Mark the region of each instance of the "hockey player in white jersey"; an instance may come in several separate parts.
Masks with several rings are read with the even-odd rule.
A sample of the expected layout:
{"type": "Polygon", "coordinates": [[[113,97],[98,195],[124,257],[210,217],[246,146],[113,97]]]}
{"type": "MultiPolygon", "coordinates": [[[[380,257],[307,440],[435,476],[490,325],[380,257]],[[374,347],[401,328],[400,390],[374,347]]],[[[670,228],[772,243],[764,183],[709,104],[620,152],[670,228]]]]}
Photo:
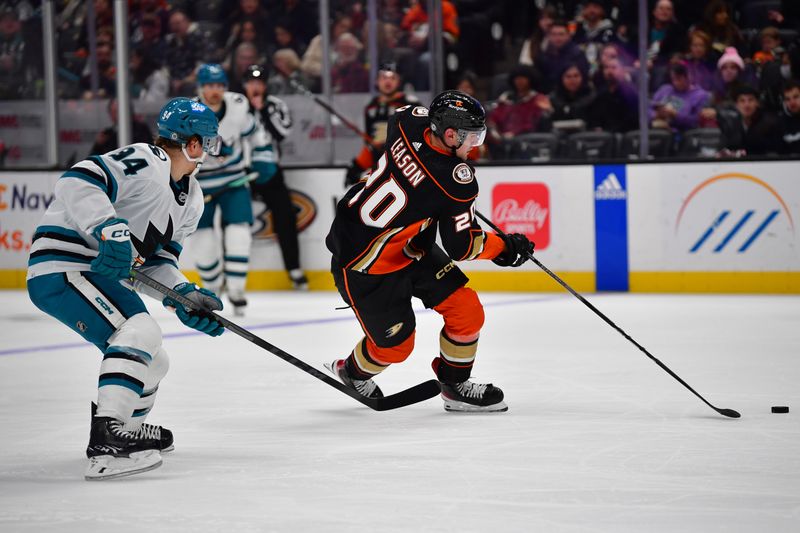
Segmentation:
{"type": "Polygon", "coordinates": [[[161,452],[173,449],[173,434],[160,426],[143,423],[154,403],[159,384],[169,368],[159,325],[148,313],[140,297],[131,288],[155,297],[174,310],[184,324],[216,337],[225,329],[208,312],[191,310],[149,288],[129,285],[130,269],[134,266],[197,303],[198,309],[218,310],[223,307],[216,295],[189,282],[178,269],[177,261],[185,238],[194,231],[203,211],[203,198],[198,183],[191,175],[207,153],[216,151],[218,120],[209,107],[187,98],[175,98],[160,110],[156,145],[139,143],[81,161],[62,174],[55,187],[55,197],[33,235],[26,282],[32,303],[98,347],[104,353],[100,368],[96,408],[93,412],[87,456],[91,460],[85,476],[88,481],[131,475],[161,466],[161,452]]]}
{"type": "Polygon", "coordinates": [[[219,132],[222,142],[220,156],[208,158],[197,176],[204,193],[214,197],[207,203],[192,243],[198,270],[204,286],[217,293],[225,289],[237,315],[243,314],[246,305],[245,288],[252,239],[250,226],[254,223],[249,190],[246,184],[230,185],[245,176],[248,168],[259,173],[259,179],[267,180],[275,174],[277,167],[269,137],[251,112],[246,96],[226,90],[228,82],[225,72],[219,64],[203,64],[198,70],[197,78],[200,100],[214,111],[219,121],[219,132]],[[221,243],[214,228],[214,219],[219,207],[222,233],[221,243]]]}

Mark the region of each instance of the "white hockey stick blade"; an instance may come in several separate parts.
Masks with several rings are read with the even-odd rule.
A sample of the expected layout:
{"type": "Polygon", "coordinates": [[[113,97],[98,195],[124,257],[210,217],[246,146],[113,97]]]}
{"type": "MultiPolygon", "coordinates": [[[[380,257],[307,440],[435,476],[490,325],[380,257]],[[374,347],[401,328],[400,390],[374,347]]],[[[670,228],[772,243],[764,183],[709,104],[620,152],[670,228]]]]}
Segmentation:
{"type": "Polygon", "coordinates": [[[160,454],[158,450],[147,450],[145,451],[132,453],[129,457],[114,457],[109,455],[92,457],[89,461],[89,465],[84,478],[88,481],[98,481],[118,478],[137,474],[155,469],[161,466],[163,462],[160,454]]]}

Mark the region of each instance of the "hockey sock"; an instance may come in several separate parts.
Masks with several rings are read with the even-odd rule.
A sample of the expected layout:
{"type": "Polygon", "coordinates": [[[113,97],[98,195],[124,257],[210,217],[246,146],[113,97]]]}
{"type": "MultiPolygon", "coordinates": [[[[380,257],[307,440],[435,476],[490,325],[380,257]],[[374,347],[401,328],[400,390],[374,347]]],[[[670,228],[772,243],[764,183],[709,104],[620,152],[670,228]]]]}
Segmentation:
{"type": "Polygon", "coordinates": [[[225,250],[224,261],[224,272],[226,281],[226,285],[229,295],[240,297],[244,296],[245,285],[248,267],[250,248],[252,240],[248,224],[233,224],[225,227],[224,232],[224,246],[225,250]]]}
{"type": "Polygon", "coordinates": [[[349,376],[354,379],[362,380],[366,380],[370,379],[386,369],[389,365],[378,362],[370,356],[367,346],[367,339],[365,336],[356,346],[349,356],[346,361],[346,368],[349,376]]]}
{"type": "Polygon", "coordinates": [[[440,357],[433,360],[433,367],[439,380],[448,383],[459,383],[469,379],[476,354],[478,339],[462,342],[454,340],[442,329],[440,336],[440,357]]]}
{"type": "Polygon", "coordinates": [[[124,424],[124,430],[134,432],[138,430],[145,421],[155,402],[159,384],[168,371],[169,365],[169,359],[166,352],[162,346],[154,355],[153,359],[148,368],[148,372],[144,382],[144,386],[143,391],[135,403],[131,418],[124,424]]]}
{"type": "Polygon", "coordinates": [[[219,293],[224,279],[222,274],[223,270],[220,245],[213,228],[203,228],[196,231],[192,238],[191,242],[196,256],[196,266],[204,287],[217,294],[219,293]]]}
{"type": "Polygon", "coordinates": [[[101,365],[98,386],[97,416],[111,417],[124,422],[128,421],[144,391],[144,384],[152,356],[146,352],[132,347],[111,345],[107,348],[101,365]]]}

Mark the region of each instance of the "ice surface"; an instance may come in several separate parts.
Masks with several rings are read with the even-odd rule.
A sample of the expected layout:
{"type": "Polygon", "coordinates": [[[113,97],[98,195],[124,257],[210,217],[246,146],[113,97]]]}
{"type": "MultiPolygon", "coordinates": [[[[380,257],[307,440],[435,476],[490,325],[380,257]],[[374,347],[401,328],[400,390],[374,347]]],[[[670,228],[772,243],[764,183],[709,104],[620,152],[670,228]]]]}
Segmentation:
{"type": "MultiPolygon", "coordinates": [[[[716,414],[569,294],[482,294],[487,316],[474,377],[503,387],[510,410],[506,414],[464,415],[445,413],[439,399],[383,414],[371,410],[229,331],[217,340],[187,330],[159,305],[150,306],[165,333],[172,364],[150,419],[175,431],[176,449],[158,470],[120,480],[96,483],[83,482],[90,402],[95,396],[99,353],[66,328],[35,309],[22,292],[2,292],[0,302],[0,532],[51,531],[337,531],[800,532],[800,323],[800,298],[787,296],[589,295],[592,302],[717,407],[740,410],[742,418],[734,421],[716,414]],[[772,404],[798,407],[789,414],[770,414],[772,404]]],[[[333,293],[262,293],[252,295],[249,315],[238,322],[278,346],[317,367],[348,352],[360,336],[358,324],[333,293]]],[[[387,394],[431,378],[430,361],[437,353],[440,317],[420,310],[415,354],[404,364],[389,369],[378,381],[387,394]]]]}

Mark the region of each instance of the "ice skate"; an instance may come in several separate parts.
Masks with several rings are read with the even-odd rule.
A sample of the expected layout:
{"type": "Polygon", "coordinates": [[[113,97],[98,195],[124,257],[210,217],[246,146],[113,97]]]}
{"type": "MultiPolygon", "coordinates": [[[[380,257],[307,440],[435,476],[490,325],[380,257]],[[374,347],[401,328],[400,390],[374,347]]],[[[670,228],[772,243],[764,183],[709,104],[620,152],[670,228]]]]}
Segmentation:
{"type": "Polygon", "coordinates": [[[229,291],[228,298],[233,307],[234,315],[238,317],[244,316],[247,304],[247,301],[243,294],[234,294],[229,291]]]}
{"type": "MultiPolygon", "coordinates": [[[[130,433],[137,439],[156,439],[159,443],[159,448],[161,453],[174,451],[174,439],[172,431],[161,426],[145,423],[143,423],[139,429],[130,433]]],[[[95,417],[97,406],[93,401],[91,404],[91,414],[93,420],[95,417]]],[[[87,457],[90,457],[88,452],[87,448],[87,457]]]]}
{"type": "Polygon", "coordinates": [[[503,412],[509,410],[503,400],[504,395],[501,389],[490,384],[480,384],[467,381],[458,383],[441,383],[442,391],[441,395],[444,401],[444,407],[445,411],[462,412],[503,412]]]}
{"type": "Polygon", "coordinates": [[[325,364],[325,367],[332,373],[344,384],[349,387],[354,389],[364,396],[371,398],[380,398],[384,397],[383,393],[373,379],[363,380],[354,379],[349,376],[346,367],[346,359],[334,360],[331,364],[325,364]]]}
{"type": "Polygon", "coordinates": [[[122,422],[109,417],[94,417],[91,425],[90,440],[86,453],[89,458],[89,466],[86,471],[85,480],[105,480],[137,474],[158,468],[162,463],[158,441],[154,439],[140,438],[135,437],[133,433],[124,431],[122,422]]]}
{"type": "Polygon", "coordinates": [[[308,284],[308,280],[306,276],[303,271],[299,269],[295,269],[288,272],[290,279],[292,283],[293,290],[300,291],[306,291],[309,289],[308,284]]]}

